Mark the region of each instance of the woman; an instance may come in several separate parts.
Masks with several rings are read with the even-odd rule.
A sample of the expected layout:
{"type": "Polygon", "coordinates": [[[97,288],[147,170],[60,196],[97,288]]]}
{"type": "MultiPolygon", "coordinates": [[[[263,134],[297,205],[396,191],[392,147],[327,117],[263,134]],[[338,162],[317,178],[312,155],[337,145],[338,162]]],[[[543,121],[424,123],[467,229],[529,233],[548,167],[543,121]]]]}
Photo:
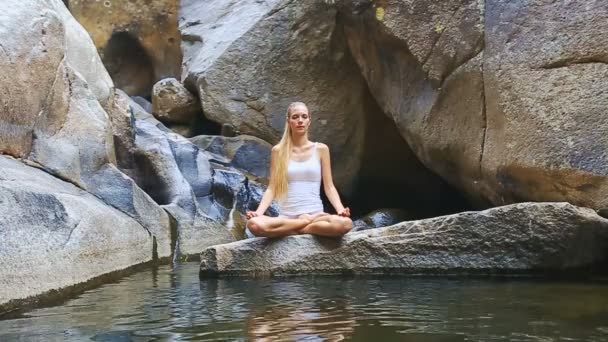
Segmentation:
{"type": "Polygon", "coordinates": [[[247,213],[247,229],[256,236],[277,237],[298,234],[310,234],[335,237],[345,235],[352,227],[349,208],[345,208],[342,204],[332,179],[329,148],[325,144],[311,142],[308,138],[308,131],[311,123],[308,109],[303,102],[295,102],[289,105],[284,133],[278,145],[273,147],[271,153],[271,172],[269,184],[256,211],[247,213]],[[319,192],[322,179],[325,193],[338,214],[332,215],[323,212],[323,208],[319,192]],[[263,215],[275,197],[278,201],[280,210],[280,217],[271,217],[263,215]]]}

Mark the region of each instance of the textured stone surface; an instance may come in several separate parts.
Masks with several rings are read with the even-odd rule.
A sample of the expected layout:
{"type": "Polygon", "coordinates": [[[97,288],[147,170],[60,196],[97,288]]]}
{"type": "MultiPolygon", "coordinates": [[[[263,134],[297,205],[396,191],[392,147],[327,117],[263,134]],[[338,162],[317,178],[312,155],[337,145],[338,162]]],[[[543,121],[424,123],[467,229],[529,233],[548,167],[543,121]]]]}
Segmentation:
{"type": "Polygon", "coordinates": [[[235,240],[233,233],[219,220],[213,220],[204,204],[213,203],[213,172],[205,153],[185,138],[169,131],[159,122],[133,102],[130,103],[135,113],[135,145],[134,158],[137,165],[135,178],[140,187],[144,190],[172,216],[177,235],[177,246],[176,253],[184,255],[190,255],[199,253],[201,249],[214,244],[230,242],[235,240]]]}
{"type": "Polygon", "coordinates": [[[368,1],[341,1],[339,6],[344,14],[345,31],[351,50],[365,77],[372,93],[385,113],[390,117],[422,163],[453,185],[467,192],[472,199],[484,203],[479,193],[480,168],[479,164],[484,132],[483,84],[480,52],[483,46],[483,13],[477,2],[472,0],[457,1],[415,1],[407,3],[400,1],[385,1],[373,8],[368,1]]]}
{"type": "Polygon", "coordinates": [[[184,78],[186,87],[198,89],[205,117],[220,123],[233,123],[241,133],[256,136],[273,144],[278,142],[284,128],[287,106],[294,101],[302,101],[308,104],[312,116],[311,139],[329,144],[333,155],[335,179],[339,188],[348,194],[352,190],[353,182],[360,167],[363,144],[365,106],[363,102],[368,95],[365,83],[349,53],[342,34],[335,24],[336,11],[317,1],[231,1],[217,0],[205,2],[183,1],[180,24],[183,36],[200,38],[185,50],[184,78]]]}
{"type": "Polygon", "coordinates": [[[264,183],[268,183],[270,164],[270,153],[272,146],[264,140],[252,136],[244,135],[240,135],[236,137],[210,136],[201,135],[190,139],[195,145],[207,152],[211,162],[222,165],[232,167],[245,172],[257,178],[264,183]]]}
{"type": "Polygon", "coordinates": [[[604,114],[608,99],[606,82],[597,82],[607,76],[608,51],[605,36],[608,8],[604,2],[547,2],[494,0],[482,2],[471,0],[447,1],[366,1],[345,0],[337,2],[345,23],[345,31],[352,51],[378,103],[393,120],[416,154],[425,165],[453,185],[463,190],[480,205],[499,205],[521,201],[568,201],[579,205],[598,208],[607,206],[605,135],[606,120],[604,114]]]}
{"type": "Polygon", "coordinates": [[[156,118],[162,122],[171,123],[192,124],[200,110],[198,99],[191,93],[178,81],[174,78],[167,78],[159,81],[154,85],[152,93],[152,112],[156,118]]]}
{"type": "Polygon", "coordinates": [[[1,5],[7,9],[0,16],[0,37],[3,43],[0,52],[8,58],[0,58],[0,72],[4,77],[0,78],[0,96],[4,103],[0,117],[0,152],[24,159],[39,166],[49,173],[95,195],[111,206],[134,218],[156,237],[159,257],[166,257],[171,255],[169,221],[166,213],[128,177],[117,168],[115,136],[128,135],[128,127],[112,127],[113,122],[119,125],[126,124],[124,99],[116,98],[107,74],[95,52],[93,44],[82,28],[70,15],[62,2],[57,0],[39,1],[10,1],[1,5]]]}
{"type": "Polygon", "coordinates": [[[486,4],[486,24],[484,65],[487,129],[482,162],[483,175],[494,191],[489,194],[494,203],[525,200],[550,201],[564,200],[584,206],[598,208],[608,206],[608,157],[606,150],[608,139],[605,133],[608,126],[608,83],[604,81],[608,76],[608,38],[604,33],[608,28],[608,3],[600,1],[584,2],[522,2],[492,1],[486,4]]]}
{"type": "Polygon", "coordinates": [[[180,65],[182,57],[180,46],[180,35],[177,22],[178,1],[174,0],[151,1],[147,0],[139,0],[119,1],[115,0],[95,1],[67,0],[70,11],[89,33],[101,55],[104,62],[117,86],[131,95],[149,95],[155,82],[165,77],[178,77],[180,73],[180,65]]]}
{"type": "Polygon", "coordinates": [[[85,282],[93,278],[151,260],[153,256],[153,236],[137,222],[123,213],[107,205],[96,197],[70,184],[14,159],[0,156],[0,266],[0,312],[9,309],[25,299],[85,282]]]}
{"type": "Polygon", "coordinates": [[[369,229],[390,226],[405,221],[415,219],[414,215],[404,210],[396,208],[385,208],[381,209],[378,209],[371,212],[360,219],[353,221],[353,226],[351,232],[369,229]]]}
{"type": "Polygon", "coordinates": [[[357,273],[487,273],[500,272],[557,271],[586,266],[608,259],[608,221],[600,217],[591,209],[576,207],[566,203],[522,203],[476,212],[469,212],[417,221],[409,221],[387,227],[350,233],[339,239],[319,238],[308,235],[295,236],[279,239],[258,238],[210,247],[201,253],[201,277],[217,274],[236,275],[323,274],[357,273]]]}

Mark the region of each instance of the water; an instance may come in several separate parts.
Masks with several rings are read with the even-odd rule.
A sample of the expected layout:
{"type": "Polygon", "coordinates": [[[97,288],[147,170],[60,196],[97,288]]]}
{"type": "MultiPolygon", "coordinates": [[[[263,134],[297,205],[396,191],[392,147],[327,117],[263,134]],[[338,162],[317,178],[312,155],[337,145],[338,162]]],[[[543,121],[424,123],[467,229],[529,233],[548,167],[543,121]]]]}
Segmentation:
{"type": "Polygon", "coordinates": [[[237,278],[198,281],[198,264],[188,262],[173,269],[169,266],[146,270],[87,292],[60,305],[32,310],[16,318],[0,320],[0,341],[190,341],[248,340],[271,341],[279,340],[332,341],[349,340],[378,342],[391,341],[608,341],[608,280],[582,282],[544,281],[525,279],[463,279],[400,277],[396,278],[340,278],[308,277],[258,280],[237,278]]]}

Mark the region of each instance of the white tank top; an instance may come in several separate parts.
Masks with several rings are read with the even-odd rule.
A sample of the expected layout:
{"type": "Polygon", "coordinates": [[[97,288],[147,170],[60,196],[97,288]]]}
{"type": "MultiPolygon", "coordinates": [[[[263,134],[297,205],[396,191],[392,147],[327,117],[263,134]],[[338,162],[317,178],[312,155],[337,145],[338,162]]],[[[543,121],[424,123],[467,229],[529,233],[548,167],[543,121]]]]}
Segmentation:
{"type": "Polygon", "coordinates": [[[321,173],[321,164],[317,152],[317,143],[315,142],[312,155],[309,159],[301,162],[290,160],[288,166],[288,186],[286,198],[279,203],[280,210],[280,214],[286,216],[295,216],[307,213],[314,213],[323,212],[323,207],[320,196],[320,189],[322,176],[321,173]]]}

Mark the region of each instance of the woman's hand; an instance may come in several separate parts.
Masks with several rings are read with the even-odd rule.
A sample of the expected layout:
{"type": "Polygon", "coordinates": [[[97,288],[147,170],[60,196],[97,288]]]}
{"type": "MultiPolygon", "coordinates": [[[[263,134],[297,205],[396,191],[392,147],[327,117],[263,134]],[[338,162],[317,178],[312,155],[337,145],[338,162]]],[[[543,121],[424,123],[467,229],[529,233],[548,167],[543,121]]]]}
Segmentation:
{"type": "Polygon", "coordinates": [[[347,207],[345,208],[340,212],[337,214],[340,216],[346,217],[350,217],[351,213],[350,215],[350,209],[347,207]]]}
{"type": "Polygon", "coordinates": [[[248,211],[246,214],[248,220],[254,217],[260,216],[257,212],[253,211],[248,211]]]}

